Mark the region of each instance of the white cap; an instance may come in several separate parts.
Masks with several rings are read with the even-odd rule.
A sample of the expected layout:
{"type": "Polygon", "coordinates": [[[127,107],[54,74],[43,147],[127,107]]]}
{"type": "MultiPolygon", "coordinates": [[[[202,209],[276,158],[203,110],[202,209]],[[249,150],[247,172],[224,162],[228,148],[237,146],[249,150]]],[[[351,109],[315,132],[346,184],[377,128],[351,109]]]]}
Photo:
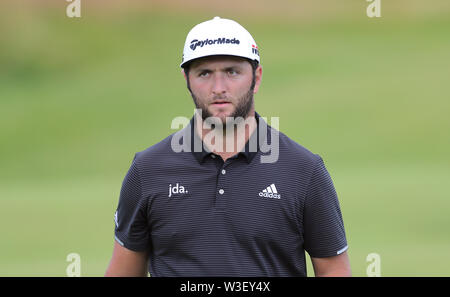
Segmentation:
{"type": "Polygon", "coordinates": [[[247,30],[235,21],[218,17],[214,17],[214,19],[206,21],[197,25],[191,29],[187,36],[184,47],[181,68],[186,63],[195,59],[208,56],[217,55],[229,55],[247,58],[251,60],[256,60],[259,64],[260,60],[258,48],[253,38],[247,30]]]}

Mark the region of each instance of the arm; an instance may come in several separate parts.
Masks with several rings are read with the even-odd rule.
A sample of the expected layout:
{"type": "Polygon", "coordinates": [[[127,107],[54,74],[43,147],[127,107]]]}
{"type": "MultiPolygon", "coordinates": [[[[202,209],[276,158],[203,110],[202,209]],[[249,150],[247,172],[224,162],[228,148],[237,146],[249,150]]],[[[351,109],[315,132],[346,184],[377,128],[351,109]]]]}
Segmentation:
{"type": "Polygon", "coordinates": [[[149,256],[149,242],[150,238],[148,225],[147,208],[147,200],[143,199],[140,176],[137,164],[137,153],[123,181],[118,205],[114,217],[115,225],[114,234],[116,239],[111,260],[104,276],[124,276],[147,277],[147,265],[149,256]]]}
{"type": "Polygon", "coordinates": [[[347,252],[348,246],[342,216],[338,199],[332,180],[323,162],[322,158],[318,156],[317,162],[311,177],[307,194],[305,199],[303,215],[304,245],[305,249],[311,257],[311,259],[316,276],[351,276],[351,271],[347,252]]]}
{"type": "Polygon", "coordinates": [[[105,274],[105,277],[121,276],[126,277],[147,277],[147,272],[148,252],[138,252],[132,251],[122,246],[115,240],[113,253],[112,258],[108,267],[105,274]]]}
{"type": "Polygon", "coordinates": [[[315,258],[311,257],[311,259],[316,277],[351,277],[351,270],[348,256],[346,251],[341,254],[336,256],[321,258],[315,258]]]}

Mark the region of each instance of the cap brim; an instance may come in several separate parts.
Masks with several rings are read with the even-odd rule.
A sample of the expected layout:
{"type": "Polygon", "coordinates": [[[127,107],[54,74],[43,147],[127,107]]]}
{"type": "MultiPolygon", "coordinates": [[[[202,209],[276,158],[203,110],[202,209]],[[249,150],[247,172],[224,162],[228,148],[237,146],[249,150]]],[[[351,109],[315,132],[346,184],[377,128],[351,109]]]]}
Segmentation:
{"type": "Polygon", "coordinates": [[[209,54],[211,55],[207,55],[196,58],[194,58],[190,60],[185,61],[180,64],[180,67],[183,68],[188,65],[194,61],[214,56],[225,56],[238,57],[243,58],[250,61],[256,61],[259,65],[259,61],[256,59],[251,59],[248,57],[243,55],[227,54],[209,54]]]}

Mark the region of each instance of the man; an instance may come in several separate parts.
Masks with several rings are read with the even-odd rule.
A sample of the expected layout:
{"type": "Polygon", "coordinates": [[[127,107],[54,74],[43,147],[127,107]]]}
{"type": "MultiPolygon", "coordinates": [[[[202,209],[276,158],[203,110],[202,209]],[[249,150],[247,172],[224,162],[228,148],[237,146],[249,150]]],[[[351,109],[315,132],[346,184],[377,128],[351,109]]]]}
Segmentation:
{"type": "Polygon", "coordinates": [[[248,31],[234,21],[216,17],[194,27],[187,36],[181,65],[186,82],[197,109],[188,126],[136,155],[123,183],[116,215],[115,242],[113,255],[105,276],[146,276],[148,272],[153,276],[306,276],[305,250],[310,254],[316,276],[351,276],[344,227],[337,197],[330,177],[320,156],[314,154],[268,125],[255,111],[253,96],[258,91],[262,77],[262,68],[256,43],[248,31]],[[276,144],[275,157],[266,159],[264,145],[268,143],[276,144]],[[180,144],[188,150],[174,149],[180,144]]]}

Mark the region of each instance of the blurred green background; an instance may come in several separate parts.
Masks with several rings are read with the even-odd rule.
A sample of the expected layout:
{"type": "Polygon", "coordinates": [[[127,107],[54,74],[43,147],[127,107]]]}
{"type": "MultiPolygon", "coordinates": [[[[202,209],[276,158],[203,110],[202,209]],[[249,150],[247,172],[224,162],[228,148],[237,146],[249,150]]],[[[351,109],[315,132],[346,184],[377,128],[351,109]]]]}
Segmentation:
{"type": "MultiPolygon", "coordinates": [[[[381,276],[450,276],[450,136],[450,1],[382,0],[382,18],[368,18],[365,11],[369,3],[363,0],[327,1],[135,1],[126,4],[118,0],[81,2],[81,18],[67,18],[66,13],[67,1],[7,0],[0,3],[0,276],[65,276],[69,252],[81,254],[81,276],[102,276],[112,254],[114,222],[113,218],[123,178],[135,154],[171,134],[170,123],[175,116],[192,116],[194,107],[179,69],[183,44],[187,33],[194,25],[217,15],[236,20],[251,32],[259,46],[264,71],[262,87],[255,98],[257,111],[265,117],[280,116],[280,130],[296,141],[323,157],[339,195],[350,248],[349,253],[354,276],[366,276],[366,257],[370,252],[381,255],[381,276]]],[[[310,263],[308,275],[314,275],[310,263]]]]}

